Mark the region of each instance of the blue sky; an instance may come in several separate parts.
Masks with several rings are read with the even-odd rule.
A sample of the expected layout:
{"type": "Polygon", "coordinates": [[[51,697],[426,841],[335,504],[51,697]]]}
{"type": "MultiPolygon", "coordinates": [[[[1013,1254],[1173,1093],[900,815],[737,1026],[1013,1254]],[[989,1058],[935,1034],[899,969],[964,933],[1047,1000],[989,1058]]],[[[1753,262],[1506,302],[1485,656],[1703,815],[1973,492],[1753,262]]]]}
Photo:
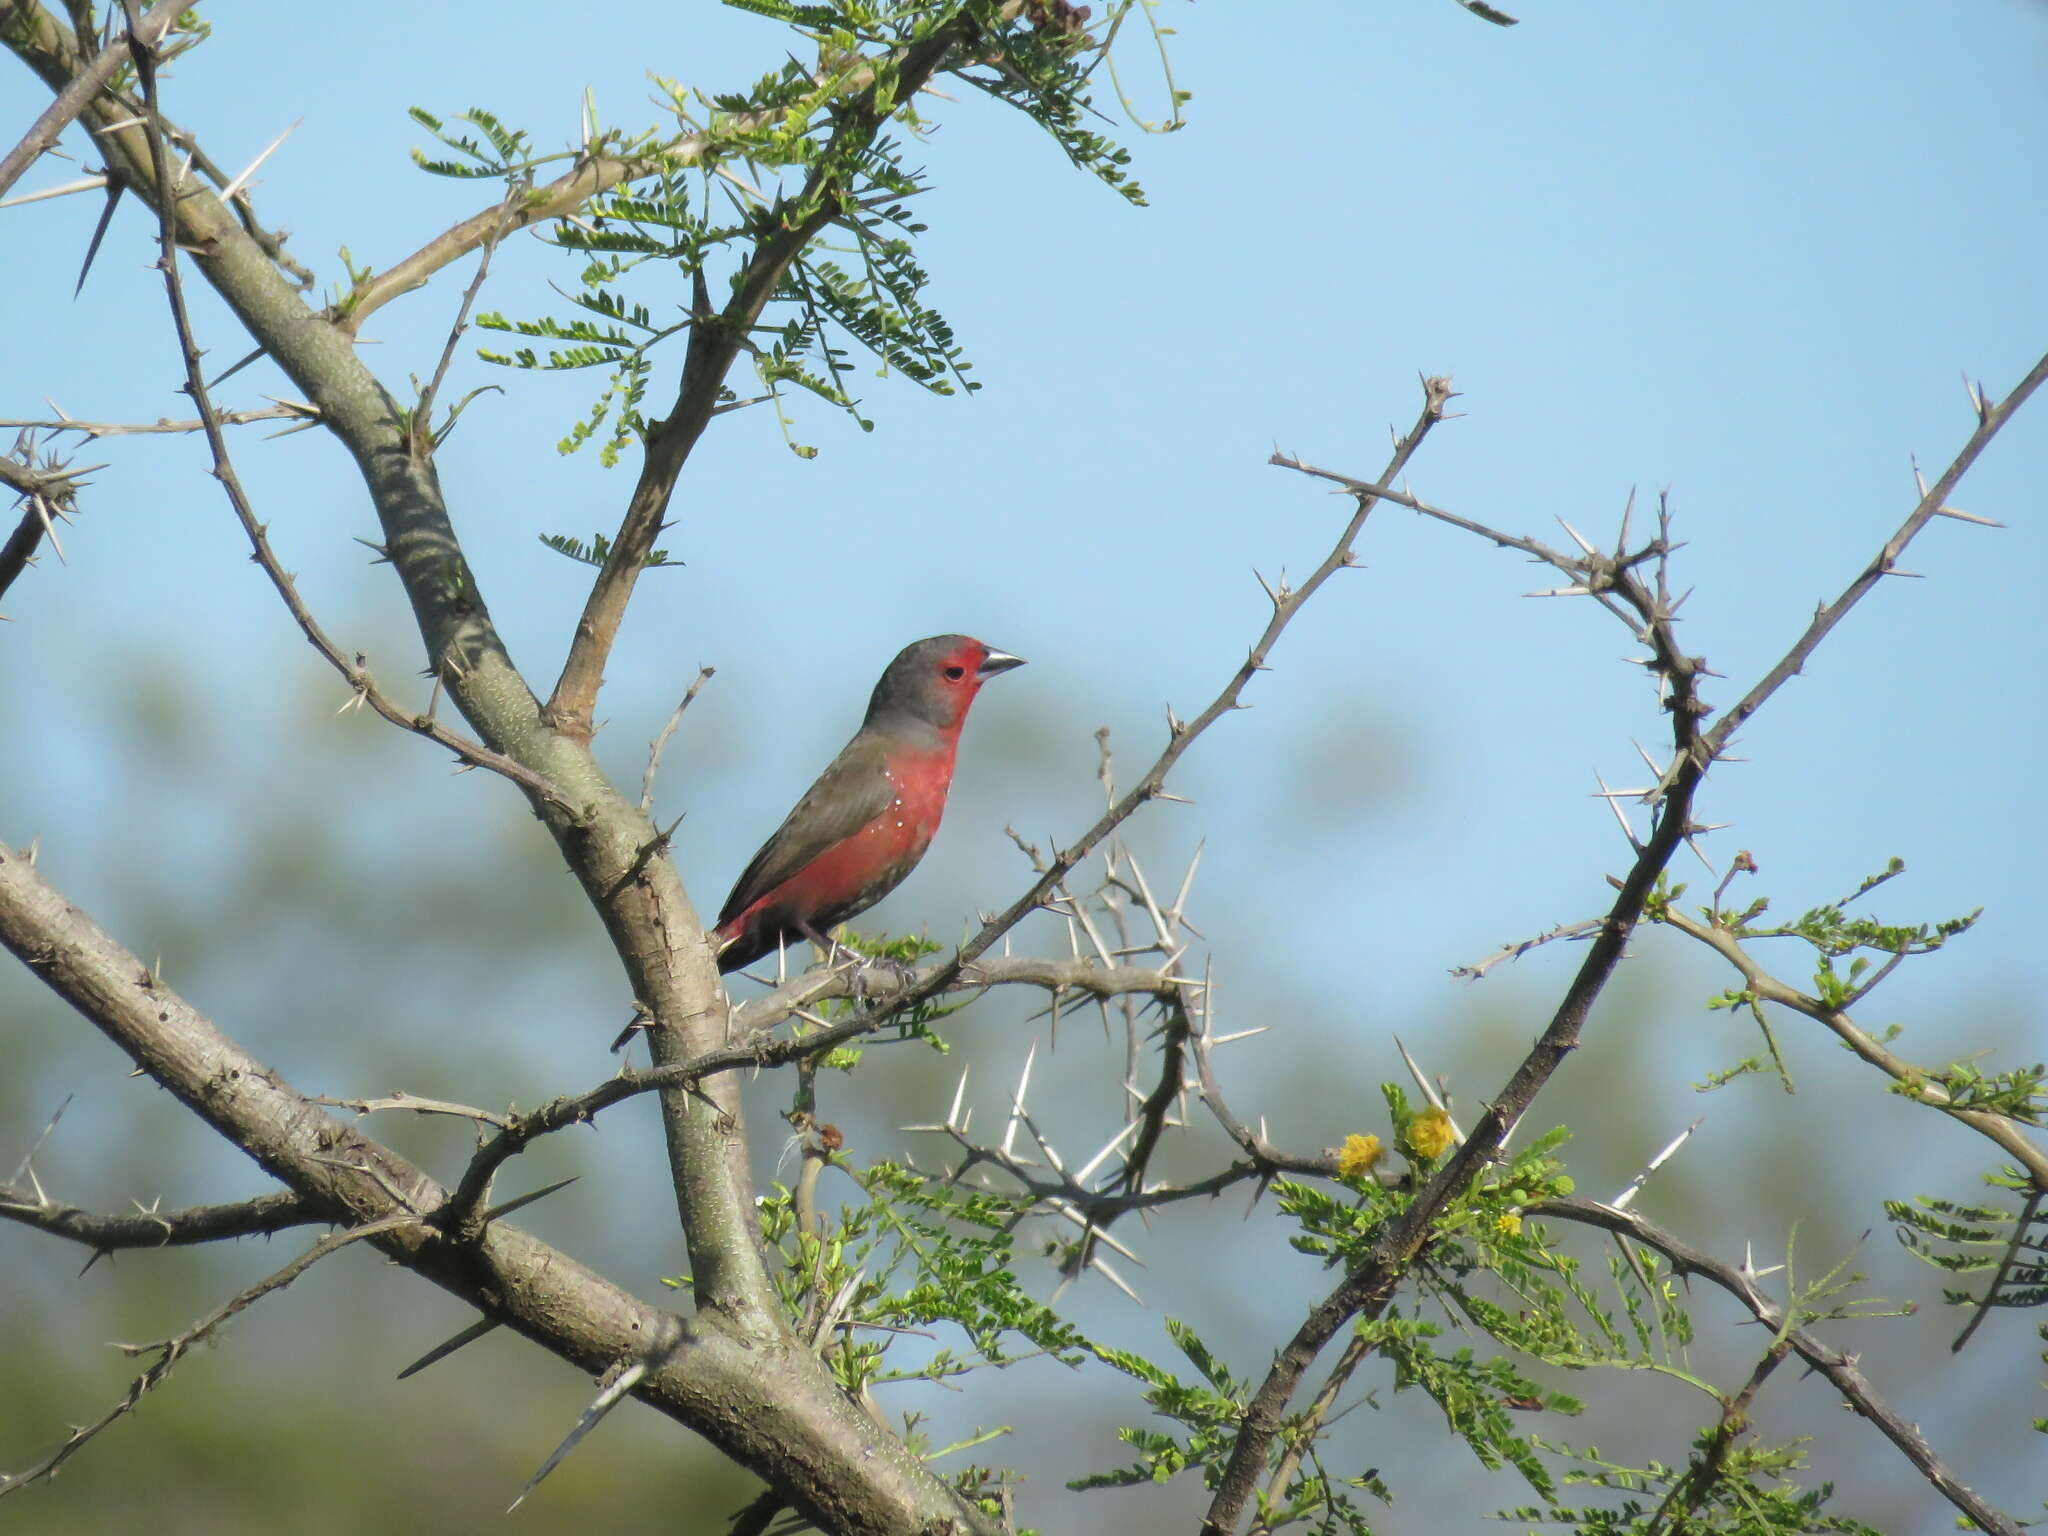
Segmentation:
{"type": "MultiPolygon", "coordinates": [[[[1216,692],[1264,620],[1253,571],[1306,573],[1340,527],[1346,504],[1264,461],[1275,446],[1368,478],[1418,406],[1417,373],[1452,373],[1465,397],[1409,469],[1416,495],[1558,544],[1557,518],[1610,539],[1625,500],[1671,495],[1688,645],[1725,676],[1706,696],[1731,703],[1873,554],[1972,428],[1964,375],[2000,396],[2048,346],[2039,168],[2048,122],[2048,10],[2035,3],[1524,4],[1519,28],[1485,27],[1445,0],[1378,3],[1162,7],[1188,127],[1129,139],[1152,206],[1137,210],[1076,174],[1029,125],[978,102],[933,103],[925,264],[985,390],[949,401],[876,377],[863,395],[874,433],[799,402],[800,461],[761,411],[723,418],[682,479],[666,544],[685,567],[649,574],[609,671],[604,752],[625,776],[700,663],[719,669],[672,750],[661,794],[699,908],[713,908],[750,850],[853,727],[878,668],[908,639],[961,628],[1031,659],[979,704],[945,836],[880,918],[945,937],[1022,887],[1004,823],[1041,840],[1073,836],[1093,814],[1094,728],[1107,723],[1127,776],[1216,692]]],[[[1518,558],[1388,506],[1360,540],[1362,561],[1290,629],[1245,713],[1202,742],[1135,844],[1164,869],[1208,840],[1197,910],[1239,1022],[1279,1025],[1237,1097],[1281,1119],[1304,1075],[1346,1082],[1292,1129],[1301,1146],[1327,1145],[1370,1112],[1399,1032],[1471,1102],[1504,1078],[1577,957],[1545,952],[1473,990],[1445,976],[1498,944],[1599,910],[1626,854],[1594,782],[1635,783],[1661,722],[1618,625],[1586,604],[1519,596],[1556,582],[1518,558]]],[[[499,785],[446,778],[419,743],[377,748],[374,778],[301,787],[356,720],[257,577],[192,443],[146,438],[84,449],[109,461],[65,547],[7,594],[0,634],[0,839],[42,838],[55,879],[118,928],[138,854],[204,887],[244,859],[236,819],[253,801],[316,819],[340,874],[407,882],[425,865],[456,883],[486,836],[538,882],[556,870],[499,785]],[[194,711],[150,724],[151,679],[168,676],[194,711]]],[[[2006,529],[1937,523],[1905,562],[1927,579],[1882,586],[1756,721],[1702,796],[1714,862],[1751,848],[1780,913],[1833,896],[1896,853],[1911,867],[1878,910],[1913,921],[1985,906],[1979,931],[1902,974],[1875,1006],[1921,1060],[2039,1056],[2040,681],[2048,402],[2037,402],[1988,452],[1955,501],[2006,529]]],[[[772,24],[702,3],[581,27],[550,6],[396,7],[217,9],[214,39],[170,75],[169,108],[230,166],[299,125],[260,173],[259,207],[330,284],[339,250],[387,266],[488,195],[411,169],[409,108],[486,107],[551,146],[572,138],[586,86],[611,122],[653,124],[647,72],[732,90],[773,65],[787,45],[772,24]]],[[[1899,1107],[1792,1020],[1799,1100],[1754,1081],[1701,1104],[1686,1085],[1752,1047],[1699,1001],[1726,982],[1661,934],[1640,941],[1624,1040],[1596,1036],[1559,1090],[1589,1112],[1625,1100],[1627,1135],[1582,1122],[1575,1152],[1603,1186],[1705,1107],[1697,1188],[1675,1203],[1717,1240],[1778,1243],[1795,1216],[1855,1231],[1882,1221],[1875,1200],[1925,1189],[1966,1198],[1989,1158],[1959,1131],[1899,1107]],[[1749,1207],[1712,1186],[1761,1144],[1844,1167],[1825,1211],[1749,1207]]],[[[460,387],[492,382],[442,456],[456,519],[512,652],[544,686],[581,604],[583,573],[535,539],[613,526],[631,476],[553,451],[591,381],[509,377],[465,359],[460,387]]],[[[124,209],[80,300],[69,293],[96,201],[77,197],[0,212],[10,358],[0,412],[138,420],[182,412],[145,220],[124,209]]],[[[239,463],[314,608],[390,682],[413,687],[418,645],[387,572],[364,565],[374,522],[340,452],[311,433],[268,444],[245,432],[239,463]]],[[[532,1099],[601,1075],[610,1025],[560,1022],[603,966],[595,931],[566,908],[563,950],[494,1014],[532,1071],[506,1090],[532,1099]]],[[[432,368],[463,280],[454,273],[376,315],[365,336],[387,381],[432,368]]],[[[528,241],[503,252],[486,304],[531,313],[574,268],[528,241]]],[[[280,1028],[264,1045],[310,1086],[342,1059],[280,1028]]],[[[2023,1319],[1999,1318],[2011,1360],[1973,1365],[2029,1393],[2023,1319]]],[[[223,978],[210,1006],[275,1007],[261,977],[223,978]]],[[[265,941],[309,966],[346,965],[305,934],[265,941]]],[[[1987,1461],[1969,1468],[2014,1505],[2041,1496],[1987,1461]]],[[[1933,1291],[1883,1244],[1881,1290],[1933,1291]]],[[[1134,46],[1125,76],[1149,116],[1162,92],[1134,46]]],[[[1968,1418],[1937,1392],[1913,1403],[1932,1431],[1968,1418]]],[[[216,359],[241,355],[229,320],[201,309],[216,359]]],[[[258,365],[224,392],[236,404],[282,386],[258,365]]],[[[997,1100],[1013,1040],[981,1041],[997,1100]]]]}

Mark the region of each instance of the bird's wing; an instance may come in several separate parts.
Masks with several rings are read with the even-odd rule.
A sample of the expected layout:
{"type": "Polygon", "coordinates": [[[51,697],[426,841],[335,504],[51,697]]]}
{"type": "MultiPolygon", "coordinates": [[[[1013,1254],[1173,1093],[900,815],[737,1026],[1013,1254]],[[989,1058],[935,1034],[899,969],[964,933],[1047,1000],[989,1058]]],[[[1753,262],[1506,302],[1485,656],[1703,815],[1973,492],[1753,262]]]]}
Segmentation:
{"type": "Polygon", "coordinates": [[[885,813],[896,791],[887,771],[886,750],[881,742],[857,734],[799,801],[775,833],[760,848],[740,876],[719,915],[719,926],[725,924],[829,849],[885,813]]]}

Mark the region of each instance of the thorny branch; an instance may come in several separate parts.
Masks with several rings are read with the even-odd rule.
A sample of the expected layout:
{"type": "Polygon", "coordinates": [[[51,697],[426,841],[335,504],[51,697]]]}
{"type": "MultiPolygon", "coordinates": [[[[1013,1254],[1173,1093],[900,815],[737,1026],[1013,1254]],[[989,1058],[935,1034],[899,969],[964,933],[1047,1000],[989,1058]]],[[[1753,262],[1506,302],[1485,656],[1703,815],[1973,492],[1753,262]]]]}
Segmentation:
{"type": "Polygon", "coordinates": [[[0,547],[0,596],[5,593],[33,560],[37,550],[46,536],[57,549],[54,523],[73,509],[79,476],[88,471],[64,465],[37,464],[34,445],[25,442],[18,450],[24,459],[0,457],[0,482],[21,498],[25,508],[15,529],[0,547]]]}
{"type": "MultiPolygon", "coordinates": [[[[826,1000],[862,995],[884,1013],[897,1013],[909,1005],[900,999],[934,996],[931,979],[947,968],[936,964],[907,977],[877,966],[855,974],[847,967],[813,971],[734,1011],[734,1045],[669,1065],[645,1069],[627,1067],[592,1089],[555,1099],[522,1116],[515,1116],[475,1154],[450,1202],[457,1216],[480,1205],[498,1168],[537,1137],[589,1121],[599,1112],[642,1094],[676,1086],[694,1086],[716,1074],[739,1069],[775,1067],[813,1058],[879,1027],[860,1016],[786,1039],[767,1039],[764,1032],[826,1000]]],[[[978,962],[971,977],[956,977],[951,989],[979,991],[1001,985],[1033,985],[1055,993],[1073,991],[1106,998],[1127,992],[1176,997],[1186,981],[1163,971],[1132,967],[1107,969],[1087,963],[1004,957],[978,962]]]]}
{"type": "MultiPolygon", "coordinates": [[[[1326,558],[1299,587],[1268,588],[1273,613],[1244,661],[1211,703],[1190,722],[1168,713],[1168,742],[1141,778],[1071,845],[1053,852],[1029,890],[991,919],[949,959],[923,971],[909,989],[876,988],[876,1001],[853,1016],[793,1042],[761,1047],[736,1046],[665,1069],[688,1080],[706,1073],[750,1066],[769,1066],[838,1045],[883,1028],[892,1016],[956,987],[977,985],[976,978],[1017,962],[983,962],[982,957],[1029,913],[1049,905],[1074,869],[1140,808],[1153,800],[1175,798],[1163,788],[1167,775],[1194,741],[1225,715],[1241,708],[1242,693],[1254,675],[1267,669],[1267,658],[1291,620],[1332,575],[1356,563],[1353,545],[1377,497],[1401,473],[1432,427],[1442,420],[1453,393],[1447,378],[1424,378],[1422,412],[1407,434],[1398,441],[1380,482],[1359,490],[1356,510],[1326,558]]],[[[754,1013],[751,1005],[738,1011],[735,1019],[757,1029],[775,1021],[754,1013]]],[[[834,995],[823,991],[805,999],[834,995]]]]}
{"type": "MultiPolygon", "coordinates": [[[[1708,707],[1697,693],[1706,662],[1686,655],[1675,636],[1675,602],[1666,583],[1672,543],[1665,509],[1654,537],[1631,552],[1626,512],[1613,555],[1603,553],[1566,525],[1582,554],[1568,555],[1386,490],[1276,454],[1273,462],[1337,482],[1361,498],[1378,495],[1525,553],[1558,568],[1571,582],[1557,594],[1589,595],[1622,618],[1650,654],[1643,664],[1657,678],[1662,702],[1672,718],[1672,759],[1649,799],[1654,826],[1645,840],[1629,834],[1637,855],[1573,980],[1542,1035],[1464,1141],[1355,1268],[1307,1315],[1249,1403],[1203,1525],[1205,1536],[1228,1536],[1237,1530],[1263,1473],[1297,1385],[1326,1345],[1356,1317],[1379,1317],[1429,1238],[1436,1218],[1498,1152],[1516,1121],[1576,1045],[1593,1004],[1615,972],[1656,881],[1678,848],[1693,834],[1692,801],[1708,767],[1727,746],[1736,723],[1726,718],[1708,734],[1700,726],[1708,707]],[[1646,563],[1654,575],[1647,583],[1639,571],[1646,563]]],[[[1744,701],[1752,714],[1833,624],[1888,570],[1914,535],[1945,508],[1945,497],[1996,430],[2048,374],[2046,356],[2004,402],[1995,408],[1979,399],[1979,426],[1954,462],[1884,547],[1876,561],[1744,701]]]]}
{"type": "MultiPolygon", "coordinates": [[[[574,814],[576,809],[546,778],[514,759],[452,730],[429,714],[404,709],[379,688],[360,655],[347,655],[315,620],[299,595],[294,579],[282,567],[236,473],[201,367],[201,356],[185,301],[177,241],[169,202],[159,210],[160,267],[186,371],[185,391],[197,408],[213,460],[213,471],[249,540],[256,559],[308,641],[340,673],[354,691],[354,704],[366,704],[385,720],[436,741],[469,766],[487,768],[519,784],[540,799],[574,814]]],[[[158,184],[167,188],[174,185],[163,135],[152,127],[148,138],[158,184]]],[[[153,126],[156,112],[155,68],[146,53],[138,53],[137,64],[153,126]]]]}
{"type": "Polygon", "coordinates": [[[1988,1110],[1956,1106],[1933,1073],[1906,1061],[1857,1024],[1846,1009],[1832,1007],[1769,974],[1726,926],[1705,924],[1670,903],[1660,920],[1710,948],[1734,966],[1743,977],[1745,989],[1764,1002],[1774,1003],[1822,1023],[1854,1053],[1904,1087],[1909,1098],[1935,1108],[1986,1137],[2025,1168],[2037,1191],[2048,1191],[2048,1152],[2032,1142],[2013,1118],[1988,1110]]]}
{"type": "Polygon", "coordinates": [[[130,46],[139,51],[154,49],[188,6],[185,0],[161,0],[134,25],[132,38],[101,50],[56,97],[12,150],[0,162],[0,196],[4,194],[36,159],[52,147],[65,129],[124,64],[130,62],[130,46]]]}
{"type": "MultiPolygon", "coordinates": [[[[71,418],[60,411],[55,417],[38,419],[0,419],[0,429],[15,428],[55,433],[72,432],[89,441],[107,437],[137,435],[187,434],[206,431],[207,423],[197,418],[176,420],[165,418],[145,423],[102,422],[71,418]]],[[[319,423],[319,410],[302,402],[278,400],[271,407],[243,410],[215,410],[214,420],[223,427],[273,420],[287,420],[298,424],[272,436],[283,436],[319,423]]]]}
{"type": "Polygon", "coordinates": [[[1915,1426],[1884,1401],[1859,1368],[1857,1356],[1831,1348],[1802,1327],[1762,1291],[1752,1274],[1700,1251],[1636,1213],[1587,1199],[1563,1198],[1533,1203],[1524,1214],[1536,1218],[1553,1217],[1603,1229],[1622,1239],[1638,1242],[1664,1256],[1676,1274],[1706,1279],[1737,1299],[1760,1324],[1783,1336],[1793,1352],[1830,1383],[1854,1412],[1874,1424],[1926,1481],[1983,1530],[2002,1536],[2018,1536],[2019,1526],[1984,1501],[1940,1459],[1915,1426]]]}
{"type": "Polygon", "coordinates": [[[331,1221],[331,1216],[298,1192],[281,1191],[238,1202],[194,1207],[166,1212],[139,1206],[134,1214],[98,1214],[50,1198],[37,1184],[0,1183],[0,1218],[81,1243],[94,1251],[95,1257],[116,1250],[190,1245],[273,1233],[298,1226],[331,1221]]]}
{"type": "Polygon", "coordinates": [[[323,1258],[359,1240],[384,1234],[419,1221],[415,1215],[396,1215],[329,1234],[289,1264],[245,1290],[174,1337],[146,1344],[116,1346],[131,1357],[154,1353],[158,1356],[131,1384],[124,1398],[91,1424],[75,1429],[66,1441],[42,1461],[20,1474],[0,1474],[0,1498],[53,1474],[85,1444],[137,1407],[144,1396],[157,1387],[185,1355],[212,1336],[223,1324],[267,1294],[287,1286],[323,1258]]]}

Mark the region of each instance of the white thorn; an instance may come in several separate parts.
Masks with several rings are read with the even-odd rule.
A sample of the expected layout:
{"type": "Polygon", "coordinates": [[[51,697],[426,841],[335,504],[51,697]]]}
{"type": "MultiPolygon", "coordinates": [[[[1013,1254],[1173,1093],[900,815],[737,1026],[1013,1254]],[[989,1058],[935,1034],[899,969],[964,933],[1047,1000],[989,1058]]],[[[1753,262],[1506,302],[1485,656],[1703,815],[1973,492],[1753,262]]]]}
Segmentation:
{"type": "Polygon", "coordinates": [[[1027,1052],[1027,1057],[1013,1095],[1011,1112],[1000,1149],[1006,1157],[1012,1150],[1015,1131],[1024,1114],[1024,1101],[1035,1059],[1036,1043],[1034,1038],[1027,1052]]]}
{"type": "MultiPolygon", "coordinates": [[[[56,187],[17,196],[0,201],[0,208],[26,204],[105,187],[108,179],[102,175],[73,181],[56,187]]],[[[61,419],[67,419],[60,410],[56,415],[61,419]]]]}
{"type": "Polygon", "coordinates": [[[945,1119],[945,1124],[950,1127],[957,1119],[960,1113],[969,1071],[969,1067],[963,1066],[949,1110],[945,1119]]]}
{"type": "Polygon", "coordinates": [[[230,203],[246,184],[250,176],[277,150],[302,122],[302,118],[295,121],[283,131],[237,176],[217,195],[221,203],[230,203]]]}

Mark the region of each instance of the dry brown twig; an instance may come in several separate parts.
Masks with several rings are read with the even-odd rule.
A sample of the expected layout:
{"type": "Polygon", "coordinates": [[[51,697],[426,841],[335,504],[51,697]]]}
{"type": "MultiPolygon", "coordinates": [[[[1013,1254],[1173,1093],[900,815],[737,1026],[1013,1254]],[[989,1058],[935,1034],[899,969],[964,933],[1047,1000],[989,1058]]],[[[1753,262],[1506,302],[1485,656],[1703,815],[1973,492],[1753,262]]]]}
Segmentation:
{"type": "Polygon", "coordinates": [[[131,1357],[154,1353],[159,1357],[131,1384],[124,1398],[91,1424],[76,1428],[61,1446],[21,1474],[0,1474],[0,1498],[55,1474],[66,1461],[91,1440],[138,1406],[142,1398],[159,1386],[175,1366],[194,1347],[207,1341],[223,1324],[261,1298],[288,1285],[323,1258],[359,1240],[379,1236],[418,1222],[418,1216],[398,1215],[327,1235],[289,1264],[246,1289],[174,1337],[146,1344],[115,1346],[131,1357]]]}
{"type": "MultiPolygon", "coordinates": [[[[0,429],[13,428],[54,433],[73,432],[88,441],[115,436],[188,434],[206,431],[208,423],[196,418],[177,420],[161,418],[154,422],[121,423],[77,419],[59,411],[51,418],[0,419],[0,429]]],[[[320,423],[320,412],[306,403],[277,399],[271,407],[234,411],[215,411],[214,422],[225,427],[275,420],[293,421],[296,425],[272,436],[284,436],[320,423]]]]}

